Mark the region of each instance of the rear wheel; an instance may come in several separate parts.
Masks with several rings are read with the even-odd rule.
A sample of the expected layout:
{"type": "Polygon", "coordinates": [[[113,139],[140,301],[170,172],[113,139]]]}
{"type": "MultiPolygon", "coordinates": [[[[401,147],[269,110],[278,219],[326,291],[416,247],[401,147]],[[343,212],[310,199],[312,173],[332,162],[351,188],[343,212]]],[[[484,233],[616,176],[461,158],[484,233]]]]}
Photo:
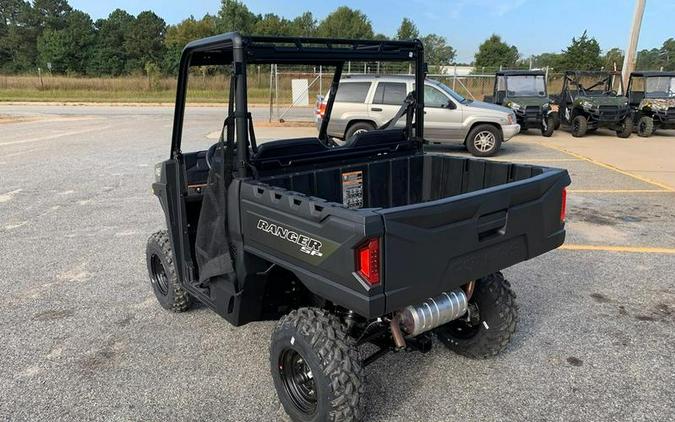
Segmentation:
{"type": "Polygon", "coordinates": [[[346,328],[336,316],[324,310],[313,308],[301,308],[290,313],[281,319],[272,334],[270,349],[270,361],[272,376],[279,399],[285,410],[293,421],[360,421],[363,415],[364,372],[355,342],[347,333],[346,328]]]}
{"type": "Polygon", "coordinates": [[[368,132],[374,130],[375,126],[371,123],[367,122],[357,122],[350,125],[345,134],[344,140],[347,141],[354,136],[358,134],[368,132]]]}
{"type": "Polygon", "coordinates": [[[472,155],[480,157],[487,157],[496,154],[500,148],[502,141],[502,136],[500,131],[494,126],[487,124],[478,125],[470,131],[467,137],[466,144],[467,149],[472,155]]]}
{"type": "Polygon", "coordinates": [[[176,312],[185,312],[190,306],[190,296],[179,282],[174,262],[174,258],[168,233],[165,229],[152,234],[147,242],[146,251],[146,256],[148,271],[153,290],[161,306],[169,310],[176,312]]]}
{"type": "Polygon", "coordinates": [[[637,124],[637,132],[640,137],[649,137],[655,132],[653,118],[648,116],[641,116],[637,124]]]}
{"type": "Polygon", "coordinates": [[[545,116],[542,122],[541,132],[543,137],[551,137],[555,129],[555,119],[553,115],[547,115],[549,116],[545,116]]]}
{"type": "Polygon", "coordinates": [[[629,117],[624,118],[617,128],[616,133],[619,138],[629,138],[633,131],[633,120],[632,116],[627,116],[629,117]]]}
{"type": "Polygon", "coordinates": [[[588,129],[588,122],[585,116],[579,115],[572,120],[571,128],[573,137],[584,137],[588,129]]]}
{"type": "Polygon", "coordinates": [[[451,350],[466,357],[478,359],[487,358],[498,354],[505,350],[515,332],[518,316],[518,310],[515,300],[515,294],[511,289],[510,285],[500,272],[498,272],[477,281],[474,292],[469,301],[469,310],[466,318],[457,319],[436,329],[436,334],[440,341],[451,350]]]}

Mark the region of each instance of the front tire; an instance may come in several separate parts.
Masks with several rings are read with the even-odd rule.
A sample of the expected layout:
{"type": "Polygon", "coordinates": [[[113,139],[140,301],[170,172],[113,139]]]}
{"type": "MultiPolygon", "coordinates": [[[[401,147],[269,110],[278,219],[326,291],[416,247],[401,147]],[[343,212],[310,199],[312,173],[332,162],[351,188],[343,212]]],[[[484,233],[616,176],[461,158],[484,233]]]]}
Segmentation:
{"type": "Polygon", "coordinates": [[[166,309],[175,312],[183,312],[189,309],[191,302],[190,296],[180,283],[175,266],[174,258],[168,233],[165,229],[155,233],[150,236],[147,242],[146,249],[146,258],[149,275],[154,292],[161,306],[166,309]]]}
{"type": "Polygon", "coordinates": [[[631,116],[627,116],[620,124],[619,127],[616,131],[617,136],[620,138],[629,138],[633,131],[633,119],[631,116]]]}
{"type": "Polygon", "coordinates": [[[555,117],[551,115],[547,115],[549,116],[545,116],[542,122],[541,132],[543,137],[550,137],[552,136],[555,129],[555,117]]]}
{"type": "Polygon", "coordinates": [[[586,135],[588,128],[588,121],[585,116],[579,115],[573,119],[572,124],[572,133],[573,137],[582,137],[586,135]]]}
{"type": "Polygon", "coordinates": [[[301,308],[291,312],[280,320],[272,334],[270,349],[270,361],[272,376],[279,399],[285,410],[293,421],[329,421],[333,422],[360,421],[363,415],[364,372],[355,342],[347,333],[346,328],[336,316],[324,310],[313,308],[301,308]]]}
{"type": "Polygon", "coordinates": [[[470,308],[468,320],[463,318],[452,321],[436,329],[436,334],[440,341],[451,350],[463,356],[475,359],[482,359],[495,356],[505,350],[515,332],[518,318],[518,310],[515,300],[515,294],[511,289],[510,285],[499,271],[477,281],[473,294],[469,302],[470,308]],[[474,312],[473,317],[470,312],[474,312]]]}
{"type": "Polygon", "coordinates": [[[488,124],[479,124],[470,131],[466,140],[466,146],[468,150],[473,156],[482,157],[486,157],[494,155],[499,151],[502,141],[502,133],[495,127],[488,124]]]}
{"type": "Polygon", "coordinates": [[[640,137],[648,137],[652,136],[655,130],[654,127],[654,122],[652,117],[646,116],[642,116],[639,120],[637,126],[637,132],[640,137]]]}

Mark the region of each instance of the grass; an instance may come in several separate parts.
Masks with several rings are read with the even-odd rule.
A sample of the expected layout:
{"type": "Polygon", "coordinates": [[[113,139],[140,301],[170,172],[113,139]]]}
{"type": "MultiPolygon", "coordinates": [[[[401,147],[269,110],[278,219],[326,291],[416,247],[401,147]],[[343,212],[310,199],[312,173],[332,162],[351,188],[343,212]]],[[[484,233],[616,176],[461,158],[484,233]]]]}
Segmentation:
{"type": "MultiPolygon", "coordinates": [[[[175,78],[158,78],[151,81],[146,77],[91,78],[44,75],[42,79],[36,76],[14,76],[0,75],[0,102],[92,102],[113,103],[117,102],[130,103],[173,103],[175,99],[176,82],[175,78]]],[[[203,77],[199,75],[191,78],[188,96],[188,101],[196,103],[226,103],[228,98],[229,78],[223,75],[209,76],[203,77]]],[[[250,77],[248,83],[248,97],[250,103],[269,104],[270,91],[267,78],[250,77]]],[[[279,102],[283,104],[291,102],[291,79],[298,78],[314,79],[312,76],[296,74],[279,77],[279,102]]],[[[310,88],[310,102],[318,95],[318,86],[310,88]]]]}

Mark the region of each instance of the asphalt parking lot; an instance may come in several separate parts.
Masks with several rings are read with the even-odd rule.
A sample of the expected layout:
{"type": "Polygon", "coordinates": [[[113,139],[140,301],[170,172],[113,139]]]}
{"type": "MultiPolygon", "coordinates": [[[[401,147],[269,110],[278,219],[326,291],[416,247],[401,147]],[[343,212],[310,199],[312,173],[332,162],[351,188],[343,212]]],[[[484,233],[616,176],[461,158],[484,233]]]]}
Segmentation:
{"type": "MultiPolygon", "coordinates": [[[[0,115],[29,116],[25,121],[0,123],[0,279],[3,295],[0,317],[0,420],[211,420],[240,421],[285,420],[273,387],[268,366],[268,342],[273,322],[254,323],[237,329],[203,306],[180,315],[165,311],[157,304],[148,282],[144,253],[147,236],[164,226],[162,211],[150,190],[154,164],[168,156],[172,119],[172,108],[1,106],[0,115]]],[[[367,419],[372,421],[521,420],[595,421],[600,420],[638,420],[663,421],[675,419],[675,173],[675,133],[659,133],[651,138],[617,139],[608,132],[577,140],[561,130],[548,140],[532,132],[507,142],[499,158],[567,168],[572,176],[568,207],[568,238],[564,248],[504,270],[518,295],[520,321],[514,341],[506,353],[492,360],[474,361],[452,354],[439,344],[427,355],[416,353],[390,355],[367,368],[367,419]]],[[[191,111],[186,121],[185,150],[204,148],[213,142],[210,135],[222,125],[223,109],[207,108],[191,111]]],[[[293,137],[313,128],[259,128],[258,138],[293,137]]],[[[433,147],[435,151],[465,155],[459,148],[433,147]]]]}

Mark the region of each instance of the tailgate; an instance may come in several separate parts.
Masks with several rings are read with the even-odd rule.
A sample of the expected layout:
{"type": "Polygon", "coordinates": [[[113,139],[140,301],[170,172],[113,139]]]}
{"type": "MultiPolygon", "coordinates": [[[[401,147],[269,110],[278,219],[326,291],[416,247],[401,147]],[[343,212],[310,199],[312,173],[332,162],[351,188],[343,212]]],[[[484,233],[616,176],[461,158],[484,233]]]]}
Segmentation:
{"type": "Polygon", "coordinates": [[[540,175],[430,202],[380,210],[385,225],[384,262],[384,282],[387,313],[461,286],[467,282],[487,275],[556,248],[562,244],[565,236],[564,223],[560,221],[563,189],[571,182],[566,170],[545,168],[540,175]]]}

